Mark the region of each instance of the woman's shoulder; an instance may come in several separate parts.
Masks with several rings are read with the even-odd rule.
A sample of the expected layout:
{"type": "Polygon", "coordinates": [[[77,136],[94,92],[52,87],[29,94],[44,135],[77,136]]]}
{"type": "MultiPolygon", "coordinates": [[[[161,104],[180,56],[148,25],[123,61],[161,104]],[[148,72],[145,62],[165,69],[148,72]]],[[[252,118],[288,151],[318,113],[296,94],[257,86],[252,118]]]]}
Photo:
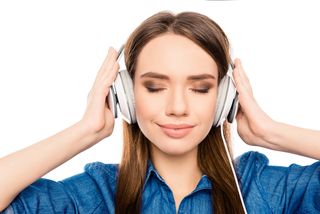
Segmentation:
{"type": "Polygon", "coordinates": [[[85,172],[90,174],[91,175],[105,175],[112,176],[112,177],[116,176],[118,172],[119,164],[115,163],[107,163],[97,162],[93,162],[85,165],[84,170],[85,172]]]}
{"type": "MultiPolygon", "coordinates": [[[[320,182],[319,178],[320,170],[320,160],[310,165],[303,166],[293,163],[288,166],[279,166],[269,165],[269,160],[266,155],[255,151],[251,151],[243,154],[235,159],[235,170],[239,181],[243,186],[249,189],[254,182],[261,190],[263,186],[268,186],[269,189],[272,186],[280,186],[279,183],[282,182],[284,187],[289,187],[284,183],[288,182],[291,184],[298,182],[313,180],[316,184],[320,182]]],[[[299,187],[304,186],[300,184],[299,187]]]]}
{"type": "Polygon", "coordinates": [[[235,167],[237,176],[246,205],[248,212],[260,213],[264,213],[268,211],[278,213],[282,213],[284,209],[292,213],[314,213],[320,209],[319,202],[313,199],[319,198],[320,176],[320,162],[318,161],[310,165],[302,166],[296,164],[292,164],[288,166],[270,166],[267,156],[259,152],[249,151],[235,159],[235,167]]]}
{"type": "Polygon", "coordinates": [[[270,169],[283,171],[284,170],[289,171],[287,170],[292,170],[310,168],[319,168],[320,164],[320,161],[315,161],[312,165],[302,166],[298,164],[294,163],[288,166],[269,166],[269,160],[267,156],[259,152],[255,151],[249,151],[237,157],[234,162],[236,170],[238,173],[242,174],[245,172],[254,170],[254,171],[258,172],[266,168],[270,169]]]}
{"type": "Polygon", "coordinates": [[[109,163],[108,164],[100,162],[94,162],[84,165],[84,172],[78,175],[72,177],[63,181],[76,189],[84,190],[84,187],[77,188],[80,186],[86,186],[86,188],[93,192],[98,192],[102,194],[104,198],[111,198],[114,196],[117,184],[118,170],[119,164],[109,163]]]}
{"type": "Polygon", "coordinates": [[[238,171],[242,171],[249,167],[250,168],[254,165],[255,167],[259,167],[265,166],[269,164],[269,160],[266,155],[256,151],[249,151],[239,156],[235,159],[235,166],[237,170],[238,171]]]}
{"type": "Polygon", "coordinates": [[[265,170],[265,169],[269,167],[269,160],[266,155],[256,151],[250,151],[243,154],[236,158],[234,163],[237,176],[240,182],[244,184],[244,183],[251,182],[251,180],[257,178],[261,176],[265,170]]]}

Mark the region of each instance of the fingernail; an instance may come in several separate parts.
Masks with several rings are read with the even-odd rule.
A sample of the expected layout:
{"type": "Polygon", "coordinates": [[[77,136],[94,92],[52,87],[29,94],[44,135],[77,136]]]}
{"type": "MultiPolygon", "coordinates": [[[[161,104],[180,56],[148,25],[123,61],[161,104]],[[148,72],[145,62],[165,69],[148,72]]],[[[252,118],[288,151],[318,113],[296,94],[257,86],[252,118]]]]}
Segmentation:
{"type": "Polygon", "coordinates": [[[111,47],[109,47],[108,50],[108,54],[112,53],[111,52],[111,47]]]}
{"type": "Polygon", "coordinates": [[[111,51],[115,50],[111,45],[109,48],[109,51],[111,51]]]}

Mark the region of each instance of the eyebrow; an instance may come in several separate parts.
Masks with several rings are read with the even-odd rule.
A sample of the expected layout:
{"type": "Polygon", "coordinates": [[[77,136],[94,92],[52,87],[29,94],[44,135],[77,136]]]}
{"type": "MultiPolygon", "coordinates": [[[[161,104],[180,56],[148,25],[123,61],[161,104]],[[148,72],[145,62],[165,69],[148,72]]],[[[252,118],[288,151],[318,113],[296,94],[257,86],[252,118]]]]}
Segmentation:
{"type": "MultiPolygon", "coordinates": [[[[192,75],[187,77],[187,80],[194,81],[196,81],[208,79],[216,79],[216,77],[210,74],[204,73],[206,74],[192,75]]],[[[154,72],[148,72],[141,75],[140,78],[142,78],[146,77],[159,79],[164,80],[169,80],[171,79],[167,76],[166,75],[154,72]]]]}

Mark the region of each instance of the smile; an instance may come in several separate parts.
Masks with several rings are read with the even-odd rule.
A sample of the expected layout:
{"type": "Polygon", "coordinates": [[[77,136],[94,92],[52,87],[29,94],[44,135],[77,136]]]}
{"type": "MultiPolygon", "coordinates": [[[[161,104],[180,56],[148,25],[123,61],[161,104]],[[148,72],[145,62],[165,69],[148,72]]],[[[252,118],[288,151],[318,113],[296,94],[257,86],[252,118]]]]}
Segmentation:
{"type": "Polygon", "coordinates": [[[182,138],[189,134],[192,130],[194,126],[187,125],[189,126],[184,125],[180,126],[170,125],[159,125],[162,130],[168,137],[173,138],[182,138]],[[178,127],[180,128],[177,128],[178,127]]]}

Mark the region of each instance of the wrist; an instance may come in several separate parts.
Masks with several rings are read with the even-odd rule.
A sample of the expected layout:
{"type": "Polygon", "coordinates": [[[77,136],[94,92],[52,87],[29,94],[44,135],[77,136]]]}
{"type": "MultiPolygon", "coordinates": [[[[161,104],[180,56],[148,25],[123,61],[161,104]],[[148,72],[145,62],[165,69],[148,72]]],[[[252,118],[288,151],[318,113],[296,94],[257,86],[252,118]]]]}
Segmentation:
{"type": "Polygon", "coordinates": [[[77,133],[81,136],[81,142],[84,144],[82,145],[83,149],[82,150],[86,149],[94,145],[100,141],[98,133],[94,131],[90,125],[84,121],[82,119],[75,124],[74,123],[74,127],[77,129],[77,133]]]}
{"type": "MultiPolygon", "coordinates": [[[[81,119],[78,123],[79,126],[82,131],[90,140],[94,144],[111,135],[113,130],[112,128],[104,127],[97,129],[95,125],[84,119],[81,119]]],[[[112,125],[111,127],[113,127],[112,125]]]]}
{"type": "Polygon", "coordinates": [[[281,150],[281,123],[277,122],[278,121],[271,120],[268,124],[267,122],[265,133],[263,137],[264,141],[269,145],[267,147],[274,150],[281,150]]]}

